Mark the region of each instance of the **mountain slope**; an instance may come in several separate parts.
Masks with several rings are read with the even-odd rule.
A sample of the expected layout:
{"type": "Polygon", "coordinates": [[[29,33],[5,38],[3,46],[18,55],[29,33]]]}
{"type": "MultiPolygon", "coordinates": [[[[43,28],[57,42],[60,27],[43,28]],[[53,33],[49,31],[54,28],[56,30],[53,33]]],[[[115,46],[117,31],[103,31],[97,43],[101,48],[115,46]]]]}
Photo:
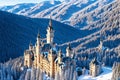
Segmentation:
{"type": "Polygon", "coordinates": [[[28,10],[37,4],[33,3],[22,3],[20,4],[12,5],[10,6],[0,7],[0,10],[5,11],[6,11],[17,14],[22,13],[28,10]]]}
{"type": "MultiPolygon", "coordinates": [[[[42,38],[45,38],[46,36],[46,29],[48,25],[48,19],[40,19],[30,18],[22,16],[20,16],[5,12],[1,11],[0,12],[0,53],[1,51],[0,57],[0,61],[8,60],[11,56],[11,58],[17,57],[21,55],[23,55],[23,51],[27,48],[28,48],[28,46],[30,42],[35,43],[36,39],[36,37],[39,29],[42,38]]],[[[73,40],[74,40],[82,36],[80,31],[69,26],[55,21],[53,21],[53,27],[55,30],[55,42],[59,43],[58,44],[73,40]],[[71,37],[72,36],[74,37],[71,37]]]]}
{"type": "MultiPolygon", "coordinates": [[[[62,2],[56,1],[54,5],[50,4],[50,2],[48,1],[42,2],[32,7],[28,10],[22,11],[24,10],[18,11],[20,12],[15,14],[18,14],[23,15],[31,17],[42,18],[49,18],[49,16],[53,16],[51,17],[56,20],[70,25],[75,27],[79,28],[79,29],[84,27],[85,26],[89,25],[101,19],[102,13],[103,15],[106,11],[107,13],[107,9],[104,9],[104,7],[110,4],[112,4],[117,1],[120,1],[118,0],[73,0],[69,2],[62,2]]],[[[8,11],[9,13],[9,10],[5,10],[8,11]]]]}
{"type": "Polygon", "coordinates": [[[47,9],[43,11],[42,11],[34,16],[30,16],[33,17],[43,17],[47,18],[50,15],[52,15],[53,18],[64,23],[77,27],[81,28],[82,27],[86,26],[98,20],[100,20],[99,14],[100,15],[105,12],[107,11],[105,10],[104,10],[103,6],[108,6],[106,5],[111,4],[115,1],[113,0],[75,0],[77,1],[73,1],[66,3],[61,3],[61,5],[57,5],[57,8],[52,7],[52,8],[47,9]],[[101,13],[96,15],[96,12],[100,12],[102,10],[104,11],[102,12],[101,13]]]}
{"type": "MultiPolygon", "coordinates": [[[[94,57],[91,56],[95,56],[96,53],[100,53],[101,52],[97,51],[96,52],[98,45],[99,47],[101,36],[103,37],[103,46],[106,47],[107,47],[108,51],[107,49],[104,53],[107,55],[103,56],[103,57],[105,64],[105,65],[110,66],[112,66],[115,60],[116,61],[120,61],[120,53],[119,55],[120,51],[120,5],[119,7],[120,1],[114,3],[104,7],[104,9],[109,9],[107,10],[111,9],[110,11],[106,12],[102,15],[103,17],[99,20],[83,28],[81,28],[81,30],[85,30],[86,32],[90,32],[89,35],[87,35],[83,37],[76,40],[74,40],[70,42],[73,47],[74,45],[74,48],[76,52],[77,55],[78,53],[78,56],[82,56],[89,61],[94,57]]],[[[65,43],[61,45],[59,46],[65,46],[69,43],[65,43]]]]}
{"type": "MultiPolygon", "coordinates": [[[[43,1],[45,2],[42,2],[38,4],[37,4],[30,9],[24,12],[23,11],[18,13],[18,14],[27,16],[31,17],[29,16],[34,16],[42,11],[43,11],[50,8],[51,7],[55,6],[60,4],[62,2],[57,1],[56,0],[54,4],[52,4],[48,1],[43,1]]],[[[49,14],[49,16],[50,16],[50,15],[49,14]]]]}

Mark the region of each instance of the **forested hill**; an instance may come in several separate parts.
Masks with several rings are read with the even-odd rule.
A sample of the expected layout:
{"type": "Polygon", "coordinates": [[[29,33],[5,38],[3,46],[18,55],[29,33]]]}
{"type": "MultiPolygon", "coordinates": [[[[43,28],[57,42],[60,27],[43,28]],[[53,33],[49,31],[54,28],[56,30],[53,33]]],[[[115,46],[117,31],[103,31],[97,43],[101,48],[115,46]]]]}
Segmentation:
{"type": "MultiPolygon", "coordinates": [[[[48,25],[49,20],[47,19],[40,19],[30,18],[9,13],[1,11],[0,12],[0,63],[2,60],[2,62],[7,60],[11,57],[12,58],[19,57],[17,56],[23,55],[24,50],[27,48],[28,48],[28,46],[30,42],[30,41],[34,44],[35,44],[36,38],[38,31],[38,29],[41,35],[41,38],[45,38],[46,36],[46,29],[48,25]]],[[[55,31],[55,37],[54,41],[59,44],[62,43],[76,39],[80,37],[81,37],[81,33],[80,31],[69,26],[58,22],[56,21],[52,21],[53,23],[53,27],[55,31]],[[72,37],[73,36],[75,37],[72,37]]]]}

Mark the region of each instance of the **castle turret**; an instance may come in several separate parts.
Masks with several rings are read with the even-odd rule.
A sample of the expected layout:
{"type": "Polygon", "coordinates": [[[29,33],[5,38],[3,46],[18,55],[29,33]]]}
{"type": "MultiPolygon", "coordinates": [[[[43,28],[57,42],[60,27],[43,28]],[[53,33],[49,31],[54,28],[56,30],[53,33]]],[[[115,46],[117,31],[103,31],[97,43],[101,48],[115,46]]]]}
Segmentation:
{"type": "Polygon", "coordinates": [[[37,36],[36,47],[36,61],[37,59],[36,67],[38,67],[37,64],[38,66],[40,62],[40,58],[41,46],[41,41],[39,32],[37,36]]]}
{"type": "Polygon", "coordinates": [[[62,61],[62,52],[63,51],[59,50],[58,55],[58,63],[61,63],[62,61]]]}
{"type": "Polygon", "coordinates": [[[31,42],[30,42],[29,46],[29,50],[32,50],[33,46],[31,42]]]}
{"type": "Polygon", "coordinates": [[[55,76],[54,73],[55,75],[54,65],[55,67],[54,62],[56,56],[56,52],[54,50],[50,49],[50,51],[48,55],[49,56],[50,66],[50,77],[54,77],[55,76]]]}
{"type": "Polygon", "coordinates": [[[40,46],[41,42],[40,37],[40,35],[38,31],[37,39],[36,46],[40,46]]]}
{"type": "Polygon", "coordinates": [[[72,57],[73,52],[71,46],[70,45],[70,43],[66,49],[66,56],[68,57],[72,57]]]}
{"type": "Polygon", "coordinates": [[[54,31],[52,25],[52,19],[50,17],[49,25],[47,29],[47,34],[46,35],[47,39],[47,43],[52,44],[53,43],[54,35],[54,31]]]}

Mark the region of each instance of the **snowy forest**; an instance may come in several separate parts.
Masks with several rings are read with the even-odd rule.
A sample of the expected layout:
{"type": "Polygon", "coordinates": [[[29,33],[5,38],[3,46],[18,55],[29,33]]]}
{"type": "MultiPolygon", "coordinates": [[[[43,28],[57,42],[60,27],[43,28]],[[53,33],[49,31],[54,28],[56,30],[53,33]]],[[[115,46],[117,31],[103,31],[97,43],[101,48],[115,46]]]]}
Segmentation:
{"type": "MultiPolygon", "coordinates": [[[[12,60],[11,59],[7,62],[5,63],[0,63],[0,80],[78,80],[79,75],[82,75],[80,74],[84,75],[86,71],[85,68],[81,69],[79,67],[79,71],[81,72],[78,73],[74,70],[76,69],[72,69],[74,68],[72,67],[69,68],[63,72],[61,73],[63,74],[56,74],[54,79],[52,78],[51,78],[45,74],[42,70],[34,68],[27,68],[23,66],[23,57],[20,57],[12,60]]],[[[119,71],[120,73],[120,62],[115,62],[112,69],[113,74],[112,75],[112,79],[110,80],[119,80],[120,76],[119,71]]]]}
{"type": "Polygon", "coordinates": [[[27,68],[23,66],[23,57],[18,57],[20,58],[17,58],[13,60],[9,60],[8,62],[4,63],[0,63],[0,80],[73,80],[77,80],[77,74],[76,72],[73,68],[73,67],[68,68],[68,69],[63,72],[61,73],[63,74],[56,74],[54,79],[52,77],[52,79],[48,76],[42,71],[39,69],[31,68],[27,68]]]}

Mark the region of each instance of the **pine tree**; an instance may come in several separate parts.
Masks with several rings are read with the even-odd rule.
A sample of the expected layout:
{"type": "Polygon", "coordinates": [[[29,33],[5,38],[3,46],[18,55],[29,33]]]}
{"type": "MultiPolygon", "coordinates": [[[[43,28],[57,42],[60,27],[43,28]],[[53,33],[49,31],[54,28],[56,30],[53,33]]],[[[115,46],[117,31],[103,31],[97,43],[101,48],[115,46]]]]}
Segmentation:
{"type": "Polygon", "coordinates": [[[31,80],[36,80],[36,70],[37,69],[33,68],[31,70],[31,80]]]}
{"type": "Polygon", "coordinates": [[[120,63],[119,62],[115,62],[112,69],[113,74],[112,75],[112,79],[110,80],[119,80],[120,78],[120,63]]]}
{"type": "Polygon", "coordinates": [[[32,71],[27,71],[25,76],[25,80],[31,80],[30,78],[31,74],[30,76],[31,72],[32,71]]]}
{"type": "Polygon", "coordinates": [[[11,75],[9,73],[7,76],[7,80],[11,80],[11,75]]]}
{"type": "Polygon", "coordinates": [[[40,70],[41,69],[37,69],[36,72],[36,80],[39,80],[40,70]]]}
{"type": "Polygon", "coordinates": [[[60,80],[60,76],[58,72],[56,75],[55,73],[55,80],[60,80]]]}
{"type": "Polygon", "coordinates": [[[39,79],[39,80],[43,80],[44,75],[45,76],[43,72],[41,71],[40,70],[39,79]]]}
{"type": "Polygon", "coordinates": [[[73,71],[73,66],[71,66],[70,71],[70,80],[74,79],[73,78],[73,73],[74,69],[73,71]]]}
{"type": "Polygon", "coordinates": [[[77,80],[77,74],[75,70],[73,74],[75,74],[73,76],[73,80],[77,80]]]}
{"type": "Polygon", "coordinates": [[[24,80],[25,78],[25,77],[27,70],[25,68],[24,70],[21,74],[19,80],[24,80]]]}

